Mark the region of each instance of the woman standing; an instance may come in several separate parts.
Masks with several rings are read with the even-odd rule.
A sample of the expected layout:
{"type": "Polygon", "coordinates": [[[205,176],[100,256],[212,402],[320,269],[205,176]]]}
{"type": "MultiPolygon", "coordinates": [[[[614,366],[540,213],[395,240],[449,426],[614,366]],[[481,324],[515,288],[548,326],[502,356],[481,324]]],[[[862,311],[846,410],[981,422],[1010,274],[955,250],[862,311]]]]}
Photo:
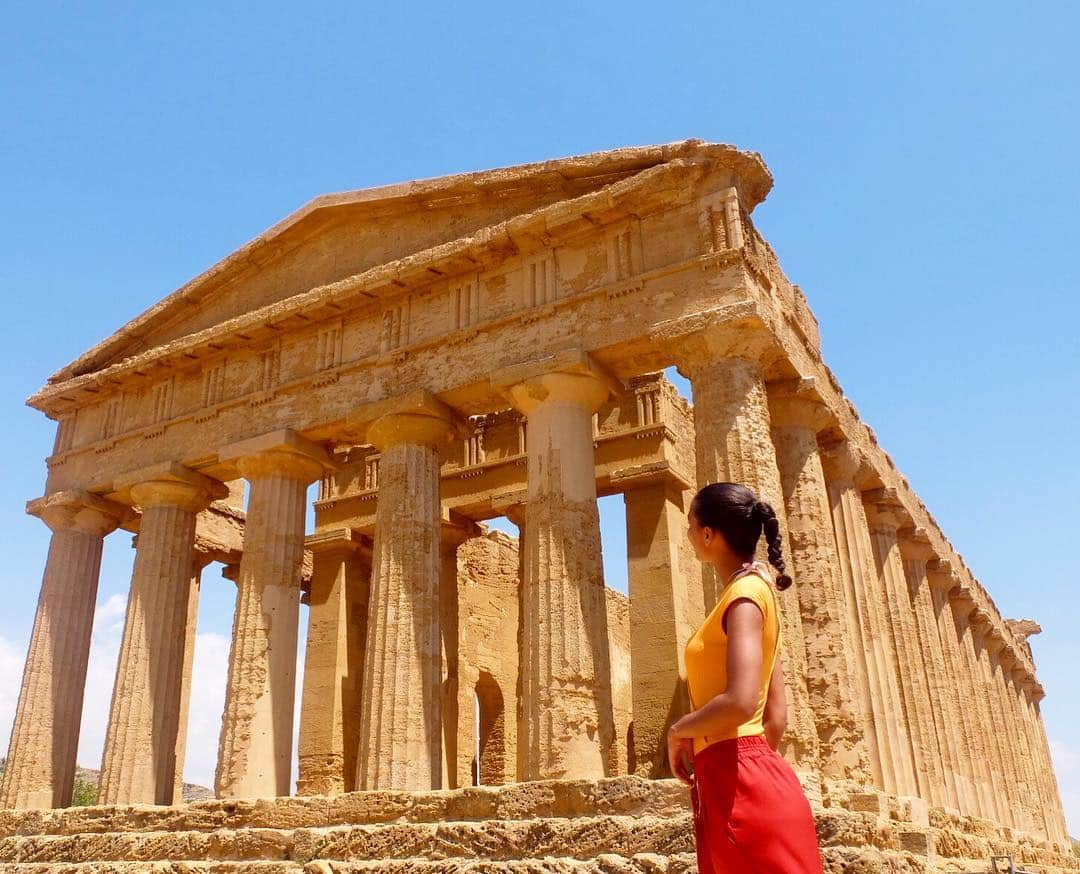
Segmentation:
{"type": "Polygon", "coordinates": [[[673,774],[690,786],[700,874],[821,874],[822,866],[811,808],[792,767],[776,750],[787,724],[787,708],[780,651],[782,636],[774,589],[784,590],[792,584],[785,572],[778,523],[773,509],[742,484],[717,483],[701,488],[690,505],[688,536],[699,560],[713,565],[723,586],[716,605],[685,646],[685,661],[692,711],[674,723],[668,732],[668,753],[673,774]],[[774,581],[767,565],[753,559],[762,532],[767,540],[769,561],[780,574],[774,581]]]}

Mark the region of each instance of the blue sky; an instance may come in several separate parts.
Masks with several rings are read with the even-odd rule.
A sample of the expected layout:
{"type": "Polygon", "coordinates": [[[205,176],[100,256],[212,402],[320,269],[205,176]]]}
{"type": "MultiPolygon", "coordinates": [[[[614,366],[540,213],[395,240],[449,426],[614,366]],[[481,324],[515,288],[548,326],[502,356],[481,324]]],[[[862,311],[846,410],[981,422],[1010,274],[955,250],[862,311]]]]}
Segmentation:
{"type": "MultiPolygon", "coordinates": [[[[1032,641],[1047,694],[1044,711],[1073,832],[1080,832],[1080,702],[1074,694],[1080,612],[1074,557],[1080,345],[1076,339],[1080,184],[1078,117],[1080,7],[1070,3],[842,4],[697,3],[647,4],[318,4],[240,7],[194,2],[183,4],[20,4],[7,10],[0,62],[0,289],[8,314],[0,328],[7,359],[1,374],[0,536],[7,560],[0,569],[6,607],[0,617],[0,736],[8,736],[47,546],[46,527],[23,514],[23,502],[42,493],[52,425],[22,402],[53,370],[316,194],[621,146],[699,137],[761,151],[776,177],[775,189],[754,217],[820,319],[825,357],[854,402],[1007,616],[1034,616],[1046,630],[1032,641]]],[[[211,781],[234,588],[207,570],[199,623],[188,779],[211,781]]],[[[132,555],[128,537],[107,540],[79,762],[97,768],[132,555]]],[[[605,555],[611,584],[625,586],[619,502],[604,501],[605,555]]]]}

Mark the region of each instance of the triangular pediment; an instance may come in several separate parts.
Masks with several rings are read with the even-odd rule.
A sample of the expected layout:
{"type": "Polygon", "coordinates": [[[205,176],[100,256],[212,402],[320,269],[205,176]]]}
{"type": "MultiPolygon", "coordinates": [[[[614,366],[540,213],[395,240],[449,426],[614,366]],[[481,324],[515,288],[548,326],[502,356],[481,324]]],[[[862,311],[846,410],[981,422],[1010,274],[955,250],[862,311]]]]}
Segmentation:
{"type": "Polygon", "coordinates": [[[114,334],[51,376],[50,385],[96,372],[114,364],[296,296],[472,234],[483,229],[604,188],[671,161],[718,150],[741,165],[740,171],[749,181],[754,202],[763,198],[772,182],[764,165],[755,154],[693,140],[665,145],[629,148],[500,169],[437,178],[317,197],[126,324],[114,334]]]}

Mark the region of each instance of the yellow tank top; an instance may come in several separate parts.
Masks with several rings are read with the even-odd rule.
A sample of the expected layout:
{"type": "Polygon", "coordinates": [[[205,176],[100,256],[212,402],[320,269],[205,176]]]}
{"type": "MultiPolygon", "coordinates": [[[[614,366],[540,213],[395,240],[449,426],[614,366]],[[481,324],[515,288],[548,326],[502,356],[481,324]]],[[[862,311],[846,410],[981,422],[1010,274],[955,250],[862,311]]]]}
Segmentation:
{"type": "Polygon", "coordinates": [[[763,734],[763,716],[774,663],[783,639],[772,583],[762,575],[768,573],[756,567],[731,580],[723,589],[716,605],[686,644],[684,656],[691,707],[696,710],[727,688],[727,649],[728,637],[722,622],[725,611],[735,600],[745,598],[756,603],[763,613],[763,656],[757,708],[748,720],[720,734],[693,738],[694,754],[722,739],[763,734]]]}

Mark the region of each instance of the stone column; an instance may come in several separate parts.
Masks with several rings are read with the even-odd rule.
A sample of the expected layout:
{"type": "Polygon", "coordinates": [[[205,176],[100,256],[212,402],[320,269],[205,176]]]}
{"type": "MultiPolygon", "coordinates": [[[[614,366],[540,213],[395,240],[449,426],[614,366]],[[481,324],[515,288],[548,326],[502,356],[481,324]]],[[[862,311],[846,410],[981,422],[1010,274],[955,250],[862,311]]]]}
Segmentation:
{"type": "Polygon", "coordinates": [[[956,635],[961,655],[963,671],[960,682],[968,693],[968,705],[973,716],[969,723],[971,729],[976,757],[982,768],[984,784],[983,793],[984,815],[1001,825],[1008,825],[1009,821],[1003,792],[1001,766],[993,733],[994,729],[983,685],[970,622],[970,618],[976,607],[971,590],[961,583],[949,591],[949,601],[952,609],[956,635]]]}
{"type": "Polygon", "coordinates": [[[982,609],[975,609],[969,618],[977,672],[983,689],[984,703],[989,719],[987,726],[990,735],[992,752],[996,763],[1004,818],[1002,823],[1018,830],[1025,827],[1021,813],[1021,800],[1018,795],[1014,775],[1015,770],[1011,745],[1006,734],[1007,730],[1000,706],[1000,695],[993,681],[993,672],[990,654],[990,640],[993,623],[992,617],[982,609]]]}
{"type": "Polygon", "coordinates": [[[1068,844],[1067,829],[1062,808],[1060,791],[1057,780],[1041,714],[1040,702],[1045,697],[1045,689],[1029,675],[1025,688],[1026,694],[1024,698],[1029,726],[1029,730],[1038,759],[1041,763],[1042,782],[1044,787],[1042,799],[1047,827],[1047,835],[1050,840],[1057,842],[1064,847],[1068,844]]]}
{"type": "Polygon", "coordinates": [[[58,492],[27,503],[27,512],[42,519],[52,534],[10,739],[0,795],[0,807],[20,809],[67,807],[71,801],[93,619],[104,537],[118,526],[127,513],[127,509],[84,491],[58,492]]]}
{"type": "Polygon", "coordinates": [[[290,784],[298,626],[308,487],[331,465],[328,455],[319,447],[292,431],[278,431],[236,443],[218,452],[221,461],[234,461],[238,471],[249,483],[249,496],[233,626],[226,693],[215,782],[217,797],[273,797],[289,795],[290,784]]]}
{"type": "MultiPolygon", "coordinates": [[[[771,434],[771,426],[761,361],[769,354],[769,339],[760,332],[733,326],[722,326],[681,340],[676,355],[679,370],[691,380],[694,401],[695,441],[698,486],[725,481],[743,483],[772,505],[779,521],[784,555],[790,559],[791,550],[779,470],[771,434]]],[[[788,729],[781,742],[781,752],[800,770],[818,769],[818,737],[806,684],[807,668],[805,647],[799,609],[797,578],[792,589],[778,595],[777,599],[784,639],[782,654],[789,714],[788,729]]],[[[712,568],[705,568],[705,609],[715,604],[718,588],[712,568]]],[[[766,556],[764,537],[759,544],[759,556],[766,556]]]]}
{"type": "MultiPolygon", "coordinates": [[[[525,639],[523,624],[524,607],[525,551],[527,504],[523,502],[508,504],[505,508],[505,514],[508,520],[518,527],[517,633],[516,638],[518,658],[517,682],[515,692],[515,727],[512,735],[514,743],[515,780],[520,782],[525,780],[526,760],[526,747],[524,731],[524,697],[523,692],[527,684],[523,674],[525,663],[523,656],[525,639]]],[[[527,497],[527,489],[521,496],[527,497]]]]}
{"type": "Polygon", "coordinates": [[[936,557],[924,530],[910,527],[901,530],[899,542],[916,635],[916,645],[921,652],[929,695],[929,708],[943,775],[941,804],[955,812],[966,811],[962,802],[963,782],[957,760],[960,743],[954,718],[955,701],[950,700],[949,675],[935,617],[926,563],[936,557]]]}
{"type": "Polygon", "coordinates": [[[934,805],[941,805],[940,790],[942,779],[939,754],[932,726],[925,671],[915,629],[897,537],[897,529],[907,518],[895,495],[887,490],[872,490],[863,494],[868,517],[877,572],[878,592],[886,620],[884,631],[888,657],[897,678],[901,705],[900,718],[906,726],[910,752],[905,757],[909,794],[913,794],[934,805]]]}
{"type": "Polygon", "coordinates": [[[190,698],[193,664],[197,627],[198,608],[201,591],[201,579],[203,570],[214,559],[211,554],[197,547],[193,554],[193,564],[186,615],[184,648],[182,661],[180,701],[175,754],[174,784],[172,804],[183,804],[183,773],[186,756],[186,745],[190,708],[190,698]]]}
{"type": "Polygon", "coordinates": [[[223,484],[170,462],[140,471],[115,484],[118,491],[129,491],[131,500],[141,511],[134,566],[103,753],[98,796],[99,804],[171,804],[175,793],[177,744],[192,576],[193,578],[196,517],[215,498],[228,494],[223,484]]]}
{"type": "Polygon", "coordinates": [[[797,388],[782,384],[769,387],[773,437],[782,484],[791,550],[792,575],[796,580],[807,659],[807,685],[818,735],[822,776],[852,780],[864,786],[872,783],[866,721],[859,697],[859,683],[854,671],[857,628],[852,628],[841,573],[817,435],[829,422],[829,412],[805,385],[797,388]]]}
{"type": "Polygon", "coordinates": [[[999,731],[1005,747],[1008,772],[1006,776],[1009,794],[1012,801],[1017,827],[1031,833],[1036,818],[1032,810],[1035,799],[1026,786],[1024,761],[1014,713],[1009,698],[1008,679],[1001,661],[1006,642],[1002,628],[988,616],[990,621],[985,631],[983,643],[988,662],[990,684],[993,702],[999,721],[999,731]]]}
{"type": "Polygon", "coordinates": [[[513,367],[491,377],[493,382],[527,418],[528,522],[526,526],[522,614],[522,721],[519,727],[524,779],[569,778],[595,779],[616,773],[611,673],[593,453],[592,416],[618,386],[583,354],[574,350],[534,364],[513,367]]]}
{"type": "Polygon", "coordinates": [[[962,788],[961,799],[961,811],[966,814],[990,818],[986,798],[988,793],[985,763],[977,746],[974,725],[976,717],[971,707],[971,684],[960,648],[948,594],[958,581],[948,562],[937,559],[928,562],[926,566],[934,615],[946,668],[945,701],[949,709],[947,715],[948,722],[953,726],[957,743],[954,749],[962,788]]]}
{"type": "MultiPolygon", "coordinates": [[[[459,651],[460,633],[458,551],[463,542],[481,532],[472,520],[447,511],[443,515],[440,534],[440,606],[442,717],[443,736],[441,757],[442,761],[442,788],[459,788],[462,784],[462,775],[459,769],[459,741],[461,730],[463,697],[461,693],[459,651]]],[[[472,708],[464,712],[465,721],[472,725],[472,708]]],[[[472,695],[468,695],[468,703],[472,702],[472,695]]]]}
{"type": "Polygon", "coordinates": [[[424,395],[417,405],[388,410],[367,427],[367,440],[381,451],[373,556],[357,783],[359,789],[429,790],[442,788],[442,702],[441,579],[442,575],[439,450],[452,431],[451,411],[432,396],[424,395]]]}
{"type": "Polygon", "coordinates": [[[903,764],[902,751],[907,745],[906,736],[900,736],[898,693],[894,676],[884,650],[885,626],[880,599],[876,596],[878,584],[866,515],[856,480],[864,468],[864,458],[850,443],[840,442],[832,445],[822,454],[822,458],[839,559],[839,567],[847,598],[850,627],[857,629],[856,652],[863,710],[869,744],[871,769],[876,785],[893,795],[908,791],[903,764]]]}
{"type": "Polygon", "coordinates": [[[633,755],[637,774],[650,778],[671,777],[667,754],[666,732],[671,723],[690,710],[683,651],[687,641],[704,618],[697,567],[687,568],[681,560],[682,542],[686,537],[686,509],[683,484],[664,478],[648,477],[636,480],[620,480],[626,511],[631,674],[633,713],[633,755]],[[695,599],[690,578],[692,572],[698,581],[695,599]]]}
{"type": "Polygon", "coordinates": [[[370,546],[353,530],[345,528],[319,532],[306,538],[306,545],[313,555],[311,590],[308,599],[308,626],[300,718],[297,795],[338,794],[354,790],[359,733],[371,559],[370,546]]]}
{"type": "Polygon", "coordinates": [[[1001,654],[1001,659],[1008,717],[1014,726],[1017,745],[1017,756],[1021,770],[1021,779],[1030,819],[1030,829],[1033,834],[1046,836],[1048,832],[1042,800],[1042,792],[1031,739],[1022,703],[1023,695],[1022,680],[1026,673],[1017,659],[1015,650],[1007,645],[1001,654]]]}

